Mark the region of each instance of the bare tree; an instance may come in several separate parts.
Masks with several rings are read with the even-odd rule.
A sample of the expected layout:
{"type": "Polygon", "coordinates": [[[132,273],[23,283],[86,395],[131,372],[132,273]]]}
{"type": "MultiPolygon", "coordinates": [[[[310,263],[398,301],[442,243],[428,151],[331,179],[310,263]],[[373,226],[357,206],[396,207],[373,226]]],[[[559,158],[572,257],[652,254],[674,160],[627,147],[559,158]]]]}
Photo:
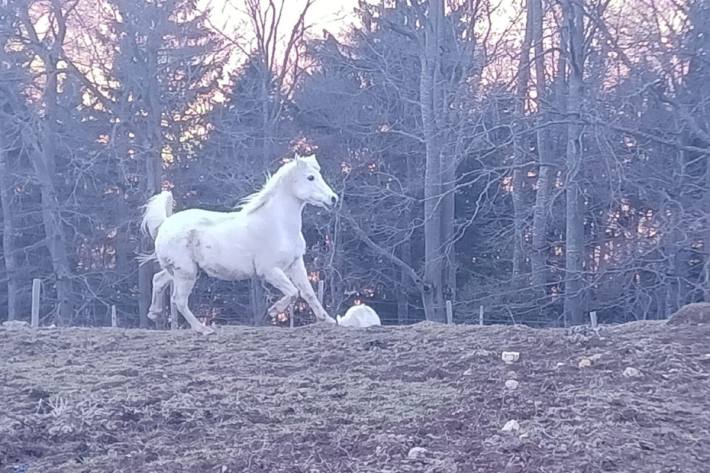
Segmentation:
{"type": "MultiPolygon", "coordinates": [[[[253,36],[253,51],[247,51],[258,68],[259,74],[258,102],[260,110],[260,136],[255,137],[261,144],[262,174],[269,171],[275,158],[274,152],[284,146],[277,146],[276,140],[284,141],[279,135],[278,124],[284,119],[285,107],[297,84],[303,67],[300,57],[308,27],[306,17],[313,4],[313,0],[305,0],[300,7],[295,21],[290,26],[284,16],[287,0],[281,0],[265,2],[258,0],[247,0],[245,4],[253,36]]],[[[251,300],[254,324],[259,325],[263,324],[267,306],[263,284],[260,279],[254,277],[251,281],[251,300]]]]}
{"type": "Polygon", "coordinates": [[[584,129],[582,123],[584,85],[583,78],[585,57],[584,20],[582,5],[573,0],[566,0],[562,3],[564,14],[564,28],[568,32],[564,52],[569,66],[567,104],[567,114],[569,119],[566,155],[566,192],[565,285],[564,311],[567,324],[579,325],[584,322],[583,292],[584,288],[583,270],[584,252],[584,201],[581,190],[581,181],[584,149],[583,144],[584,129]]]}
{"type": "MultiPolygon", "coordinates": [[[[532,279],[533,287],[541,298],[540,302],[546,302],[547,270],[546,253],[547,249],[547,227],[553,171],[551,160],[552,146],[550,132],[546,125],[549,118],[547,102],[549,98],[546,85],[545,54],[543,42],[543,23],[544,13],[542,0],[529,0],[531,6],[528,10],[532,24],[532,31],[534,51],[535,83],[537,110],[536,125],[538,129],[536,133],[536,145],[538,157],[538,169],[537,188],[533,212],[531,266],[532,279]]],[[[562,75],[562,70],[557,72],[562,75]]]]}
{"type": "Polygon", "coordinates": [[[15,227],[13,223],[12,198],[12,175],[6,163],[6,155],[9,151],[9,147],[3,135],[0,135],[0,202],[2,210],[3,224],[3,235],[2,244],[5,269],[7,280],[7,314],[8,320],[13,320],[17,319],[18,312],[17,297],[19,293],[19,287],[17,276],[16,247],[14,243],[15,227]]]}
{"type": "Polygon", "coordinates": [[[76,2],[64,4],[59,0],[53,0],[48,4],[52,35],[41,39],[29,12],[35,1],[20,7],[19,16],[22,20],[27,37],[23,38],[43,64],[44,85],[41,98],[44,105],[44,115],[39,125],[39,138],[36,149],[30,155],[39,185],[42,203],[42,216],[47,247],[50,252],[57,296],[56,321],[58,325],[70,325],[73,319],[72,282],[73,278],[58,193],[55,184],[55,173],[56,145],[58,138],[56,130],[57,122],[60,118],[58,108],[59,62],[63,55],[63,47],[67,31],[67,17],[75,7],[76,2]]]}
{"type": "Polygon", "coordinates": [[[527,211],[524,200],[524,185],[527,172],[524,166],[529,154],[528,134],[524,132],[526,108],[530,75],[530,51],[533,39],[534,8],[532,0],[526,0],[526,14],[525,31],[520,50],[517,75],[515,118],[519,123],[515,132],[516,139],[512,180],[512,197],[514,214],[513,219],[514,236],[513,240],[512,277],[514,284],[518,285],[524,270],[523,265],[525,256],[524,241],[524,231],[527,211]]]}

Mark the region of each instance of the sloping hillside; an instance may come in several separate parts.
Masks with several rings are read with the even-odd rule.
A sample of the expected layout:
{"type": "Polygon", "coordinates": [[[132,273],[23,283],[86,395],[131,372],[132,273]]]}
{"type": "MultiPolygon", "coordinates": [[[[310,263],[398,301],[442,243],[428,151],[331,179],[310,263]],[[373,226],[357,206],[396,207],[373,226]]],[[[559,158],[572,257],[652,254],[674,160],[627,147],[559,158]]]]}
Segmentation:
{"type": "Polygon", "coordinates": [[[188,331],[172,332],[99,329],[0,330],[0,472],[166,472],[290,472],[567,472],[703,472],[710,463],[710,327],[649,322],[592,330],[536,330],[523,327],[479,327],[420,324],[411,327],[350,330],[321,324],[297,329],[263,328],[222,328],[216,336],[202,337],[188,331]],[[501,359],[501,351],[519,351],[520,361],[506,365],[501,359]],[[514,419],[520,429],[504,432],[503,426],[514,419]]]}

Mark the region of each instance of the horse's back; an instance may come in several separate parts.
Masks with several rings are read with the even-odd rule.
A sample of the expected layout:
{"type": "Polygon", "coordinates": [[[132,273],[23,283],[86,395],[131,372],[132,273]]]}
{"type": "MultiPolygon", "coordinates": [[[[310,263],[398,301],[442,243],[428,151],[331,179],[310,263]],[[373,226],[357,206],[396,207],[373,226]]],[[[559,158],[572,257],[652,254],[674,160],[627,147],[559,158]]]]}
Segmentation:
{"type": "Polygon", "coordinates": [[[172,238],[184,236],[191,231],[215,225],[234,217],[233,213],[213,211],[193,208],[180,211],[170,216],[161,226],[158,237],[160,238],[162,232],[164,238],[169,235],[172,238]]]}

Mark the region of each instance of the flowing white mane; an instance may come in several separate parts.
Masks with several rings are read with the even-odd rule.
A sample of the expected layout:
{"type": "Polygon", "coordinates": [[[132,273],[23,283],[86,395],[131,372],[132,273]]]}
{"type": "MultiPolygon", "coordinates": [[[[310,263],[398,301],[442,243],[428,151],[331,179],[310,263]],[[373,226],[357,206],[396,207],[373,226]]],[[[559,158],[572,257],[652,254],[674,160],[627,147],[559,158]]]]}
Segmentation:
{"type": "Polygon", "coordinates": [[[267,175],[267,180],[260,190],[247,196],[240,201],[239,208],[242,212],[248,214],[252,213],[264,205],[273,195],[278,187],[279,182],[296,166],[296,160],[292,160],[282,165],[273,175],[267,175]]]}

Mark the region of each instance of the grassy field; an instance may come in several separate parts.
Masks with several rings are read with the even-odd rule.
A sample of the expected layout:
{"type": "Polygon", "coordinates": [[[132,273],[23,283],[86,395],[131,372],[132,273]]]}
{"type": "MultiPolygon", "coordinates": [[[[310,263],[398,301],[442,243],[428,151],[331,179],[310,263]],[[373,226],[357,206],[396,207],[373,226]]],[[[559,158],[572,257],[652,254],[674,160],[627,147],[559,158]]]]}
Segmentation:
{"type": "Polygon", "coordinates": [[[228,327],[207,338],[188,331],[169,332],[113,329],[45,329],[37,331],[0,329],[0,472],[157,472],[262,472],[266,473],[367,472],[489,472],[494,473],[535,472],[701,472],[710,470],[710,327],[647,322],[590,330],[537,330],[519,326],[444,326],[425,323],[407,327],[380,327],[356,331],[321,324],[294,329],[228,327]],[[520,361],[506,365],[501,359],[501,351],[519,351],[520,361]],[[518,428],[504,432],[503,426],[514,419],[518,428]]]}

